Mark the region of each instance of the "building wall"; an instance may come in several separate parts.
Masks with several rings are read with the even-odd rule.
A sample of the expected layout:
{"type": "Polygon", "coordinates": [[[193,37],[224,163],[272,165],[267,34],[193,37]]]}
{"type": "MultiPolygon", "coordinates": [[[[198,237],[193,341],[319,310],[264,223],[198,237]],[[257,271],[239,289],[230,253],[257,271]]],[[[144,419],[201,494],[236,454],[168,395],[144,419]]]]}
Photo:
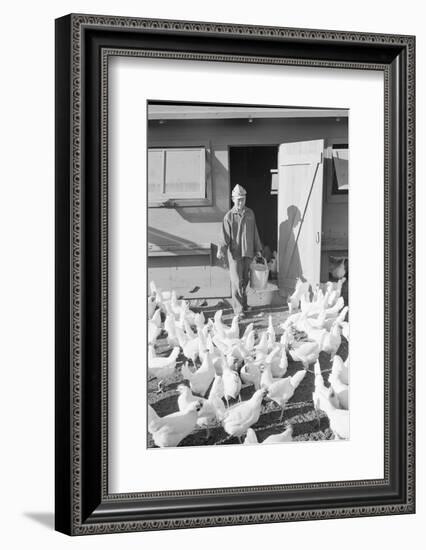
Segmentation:
{"type": "MultiPolygon", "coordinates": [[[[347,139],[347,119],[324,118],[306,119],[254,119],[251,124],[245,119],[197,120],[185,120],[149,121],[148,146],[185,146],[205,145],[210,148],[211,154],[212,205],[169,208],[149,208],[148,217],[148,241],[159,246],[179,243],[218,243],[221,222],[230,205],[229,157],[228,150],[230,146],[259,145],[277,145],[288,142],[321,139],[347,139]]],[[[216,295],[229,296],[229,284],[227,271],[216,262],[214,255],[208,256],[207,254],[197,259],[193,256],[180,257],[172,256],[158,256],[149,260],[149,275],[164,287],[171,286],[180,290],[182,294],[191,297],[216,295]],[[203,288],[191,294],[186,294],[191,286],[203,288]],[[193,280],[187,280],[191,272],[193,280]],[[189,270],[192,265],[195,269],[189,270]]],[[[339,218],[340,214],[336,212],[333,216],[339,218]]],[[[344,211],[342,207],[342,220],[344,211]]]]}

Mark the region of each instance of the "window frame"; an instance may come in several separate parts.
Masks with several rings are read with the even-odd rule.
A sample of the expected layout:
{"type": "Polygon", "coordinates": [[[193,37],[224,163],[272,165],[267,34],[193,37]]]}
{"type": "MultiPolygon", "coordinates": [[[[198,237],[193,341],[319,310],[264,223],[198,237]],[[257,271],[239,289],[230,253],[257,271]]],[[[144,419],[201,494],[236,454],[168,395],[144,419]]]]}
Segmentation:
{"type": "Polygon", "coordinates": [[[184,207],[211,206],[213,203],[212,198],[212,173],[211,150],[211,145],[209,141],[204,141],[191,142],[186,140],[180,141],[158,141],[154,140],[148,142],[147,146],[146,155],[147,164],[146,169],[146,178],[147,200],[148,208],[165,208],[184,207]],[[172,198],[165,195],[163,200],[158,196],[150,198],[148,188],[148,154],[151,149],[165,150],[178,149],[204,149],[205,153],[205,197],[198,197],[186,198],[182,197],[172,198]]]}
{"type": "Polygon", "coordinates": [[[324,163],[324,180],[326,188],[326,200],[330,203],[347,203],[349,198],[350,188],[350,182],[348,185],[348,193],[333,194],[333,150],[338,145],[347,145],[347,150],[350,151],[350,147],[348,141],[348,137],[343,137],[339,138],[326,139],[324,150],[324,160],[329,161],[324,163]]]}

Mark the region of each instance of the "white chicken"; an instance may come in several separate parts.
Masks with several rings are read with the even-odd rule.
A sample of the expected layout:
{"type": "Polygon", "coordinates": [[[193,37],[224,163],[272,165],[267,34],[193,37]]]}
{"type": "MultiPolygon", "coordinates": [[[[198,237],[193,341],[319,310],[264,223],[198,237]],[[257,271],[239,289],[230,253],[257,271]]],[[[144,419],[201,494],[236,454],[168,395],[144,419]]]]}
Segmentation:
{"type": "Polygon", "coordinates": [[[268,338],[268,342],[272,345],[276,342],[276,335],[272,320],[272,316],[270,315],[269,315],[267,331],[268,338]]]}
{"type": "Polygon", "coordinates": [[[226,411],[222,421],[223,429],[231,436],[236,436],[241,441],[241,436],[254,424],[259,420],[261,409],[262,401],[266,391],[265,389],[260,389],[255,391],[255,392],[250,399],[232,406],[226,411]]]}
{"type": "MultiPolygon", "coordinates": [[[[262,441],[261,444],[269,444],[289,442],[293,440],[292,436],[293,432],[293,427],[289,426],[284,432],[277,434],[273,434],[269,436],[262,441]]],[[[259,444],[256,433],[251,427],[247,431],[246,437],[244,441],[245,445],[255,444],[259,444]]]]}
{"type": "Polygon", "coordinates": [[[156,299],[154,295],[150,295],[147,299],[147,315],[148,319],[151,319],[153,314],[154,314],[157,304],[156,303],[156,299]]]}
{"type": "Polygon", "coordinates": [[[329,417],[330,428],[333,432],[334,436],[339,439],[349,439],[349,412],[350,411],[338,408],[338,400],[331,387],[326,389],[318,360],[315,365],[315,390],[312,395],[315,410],[321,410],[329,417]]]}
{"type": "Polygon", "coordinates": [[[326,318],[326,319],[337,316],[344,306],[344,301],[343,297],[339,297],[339,298],[333,306],[325,310],[326,318]]]}
{"type": "Polygon", "coordinates": [[[289,297],[288,302],[289,312],[292,313],[299,308],[301,299],[309,290],[309,282],[305,281],[305,282],[298,278],[296,282],[295,290],[294,290],[293,294],[289,297]]]}
{"type": "Polygon", "coordinates": [[[160,309],[157,309],[152,316],[151,320],[155,323],[157,327],[161,329],[162,327],[161,313],[160,309]]]}
{"type": "Polygon", "coordinates": [[[179,347],[172,348],[173,349],[168,357],[148,357],[148,373],[159,380],[158,387],[158,392],[162,391],[163,380],[173,374],[175,370],[176,366],[176,361],[180,351],[179,347]]]}
{"type": "Polygon", "coordinates": [[[295,348],[289,350],[290,355],[294,361],[301,361],[305,369],[308,369],[310,364],[316,363],[314,362],[317,361],[320,351],[320,345],[316,342],[307,342],[303,342],[295,348]]]}
{"type": "Polygon", "coordinates": [[[261,444],[273,444],[280,443],[289,442],[293,441],[293,427],[290,425],[284,432],[277,434],[273,434],[267,437],[261,444]]]}
{"type": "Polygon", "coordinates": [[[222,401],[211,394],[208,399],[196,397],[192,393],[189,387],[183,384],[180,384],[177,389],[179,393],[178,402],[179,411],[185,411],[191,403],[198,402],[202,403],[202,407],[198,413],[197,423],[198,427],[207,428],[207,439],[209,436],[209,427],[222,419],[225,411],[225,407],[222,401]]]}
{"type": "Polygon", "coordinates": [[[336,322],[331,326],[330,332],[326,332],[322,342],[321,350],[325,352],[330,354],[332,360],[337,352],[341,344],[341,331],[342,329],[340,324],[336,322]]]}
{"type": "Polygon", "coordinates": [[[198,330],[202,330],[204,328],[205,324],[205,317],[203,312],[199,312],[201,313],[196,313],[194,316],[194,324],[198,330]]]}
{"type": "Polygon", "coordinates": [[[176,446],[188,435],[192,432],[197,424],[198,416],[203,404],[198,400],[189,404],[185,410],[176,412],[160,418],[152,407],[148,404],[148,430],[153,437],[154,443],[159,447],[172,447],[176,446]]]}
{"type": "Polygon", "coordinates": [[[209,398],[213,397],[220,400],[224,397],[224,386],[222,377],[220,374],[216,373],[210,390],[209,397],[209,398]]]}
{"type": "Polygon", "coordinates": [[[235,399],[240,396],[242,384],[239,374],[234,370],[230,366],[227,360],[223,365],[223,372],[222,377],[224,388],[224,397],[226,401],[228,408],[229,406],[229,398],[235,399]]]}
{"type": "Polygon", "coordinates": [[[340,313],[330,316],[326,319],[324,323],[324,327],[328,330],[330,330],[332,325],[336,322],[342,325],[344,321],[348,312],[348,306],[344,306],[340,312],[340,313]]]}
{"type": "Polygon", "coordinates": [[[148,344],[152,344],[154,345],[161,331],[161,330],[153,320],[148,320],[148,344]]]}
{"type": "Polygon", "coordinates": [[[327,302],[328,307],[331,307],[335,305],[341,294],[342,287],[347,278],[344,277],[340,279],[339,279],[335,285],[333,285],[333,288],[328,299],[328,304],[327,302]]]}
{"type": "Polygon", "coordinates": [[[273,362],[271,364],[271,370],[273,377],[278,377],[276,378],[282,377],[286,374],[288,366],[288,361],[287,354],[285,349],[281,349],[281,356],[277,359],[279,359],[279,363],[273,362]]]}
{"type": "Polygon", "coordinates": [[[240,371],[240,377],[243,383],[246,384],[254,385],[255,389],[256,390],[260,388],[261,372],[259,366],[254,362],[248,359],[243,366],[240,371]]]}
{"type": "Polygon", "coordinates": [[[343,361],[339,355],[335,355],[333,360],[332,369],[328,381],[338,400],[339,408],[347,410],[349,409],[349,380],[348,369],[344,365],[343,361]]]}
{"type": "Polygon", "coordinates": [[[246,327],[244,331],[243,335],[241,339],[243,343],[245,343],[247,338],[249,335],[249,334],[253,332],[254,327],[254,323],[249,323],[246,327]]]}
{"type": "Polygon", "coordinates": [[[332,366],[332,371],[331,371],[333,375],[339,378],[342,383],[348,385],[349,383],[349,367],[348,358],[344,363],[340,356],[336,354],[333,359],[332,366]]]}
{"type": "Polygon", "coordinates": [[[198,395],[205,396],[215,376],[215,371],[210,353],[206,352],[204,360],[199,369],[194,372],[191,372],[186,362],[182,368],[182,372],[183,378],[189,381],[192,391],[198,395]]]}
{"type": "Polygon", "coordinates": [[[349,323],[345,321],[344,320],[341,324],[342,328],[342,334],[349,343],[349,323]]]}
{"type": "Polygon", "coordinates": [[[303,369],[296,372],[293,376],[280,379],[274,379],[269,383],[267,397],[279,405],[282,409],[280,420],[281,423],[286,403],[293,397],[295,391],[306,375],[306,370],[303,369]]]}
{"type": "Polygon", "coordinates": [[[254,347],[254,348],[256,352],[256,356],[257,360],[261,355],[267,355],[269,350],[268,341],[268,335],[266,331],[262,331],[259,342],[254,347]]]}
{"type": "Polygon", "coordinates": [[[247,352],[247,354],[249,354],[253,352],[255,343],[255,338],[256,336],[255,331],[251,331],[245,339],[242,339],[242,344],[244,348],[247,352]]]}
{"type": "Polygon", "coordinates": [[[176,328],[174,316],[168,315],[167,315],[165,320],[164,323],[164,328],[167,333],[167,340],[169,345],[173,347],[179,345],[180,345],[177,335],[176,330],[176,328]]]}

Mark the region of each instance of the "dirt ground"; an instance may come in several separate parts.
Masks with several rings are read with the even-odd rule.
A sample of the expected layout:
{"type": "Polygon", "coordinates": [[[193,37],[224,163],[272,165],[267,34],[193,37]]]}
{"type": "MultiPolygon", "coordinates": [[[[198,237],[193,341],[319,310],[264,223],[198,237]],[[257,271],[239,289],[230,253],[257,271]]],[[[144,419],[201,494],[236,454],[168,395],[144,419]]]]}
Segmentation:
{"type": "MultiPolygon", "coordinates": [[[[324,440],[333,438],[327,416],[320,411],[318,416],[313,406],[312,395],[314,388],[314,378],[312,365],[306,375],[285,408],[282,421],[280,421],[281,409],[275,402],[263,400],[261,414],[258,422],[252,426],[260,443],[270,435],[283,432],[291,421],[293,428],[293,441],[324,440]]],[[[148,402],[160,417],[178,411],[177,401],[178,395],[177,386],[182,383],[188,384],[183,378],[178,368],[175,375],[165,380],[163,385],[164,391],[157,394],[158,380],[154,378],[148,380],[148,402]]],[[[289,315],[286,307],[268,309],[264,307],[258,308],[253,308],[246,318],[240,321],[240,335],[242,335],[247,325],[253,321],[255,330],[259,332],[267,328],[269,315],[272,315],[272,320],[278,340],[283,331],[279,326],[289,315]]],[[[237,438],[228,436],[219,423],[210,429],[210,433],[208,439],[206,429],[197,428],[178,445],[180,446],[196,446],[209,445],[240,444],[237,438]]],[[[331,367],[329,354],[321,352],[319,359],[326,386],[331,367]]],[[[158,355],[168,355],[170,351],[164,332],[160,337],[156,349],[158,355]]],[[[292,361],[289,355],[286,376],[290,376],[303,367],[301,363],[292,361]]],[[[242,401],[249,399],[255,391],[253,385],[242,385],[241,396],[242,401]]],[[[345,360],[348,354],[348,343],[342,335],[342,344],[337,352],[345,360]]],[[[219,304],[215,307],[201,308],[206,318],[213,317],[215,311],[226,304],[219,304]]],[[[232,309],[224,310],[223,319],[229,326],[233,315],[232,309]]],[[[147,447],[155,447],[151,435],[147,432],[147,447]]],[[[182,353],[178,359],[178,366],[186,360],[182,353]]]]}

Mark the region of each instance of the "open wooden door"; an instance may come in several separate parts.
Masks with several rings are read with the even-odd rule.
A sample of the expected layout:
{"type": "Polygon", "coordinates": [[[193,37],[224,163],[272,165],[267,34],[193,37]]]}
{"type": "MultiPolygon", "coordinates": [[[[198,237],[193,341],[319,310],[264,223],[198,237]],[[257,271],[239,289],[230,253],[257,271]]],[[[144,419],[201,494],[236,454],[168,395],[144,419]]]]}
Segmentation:
{"type": "Polygon", "coordinates": [[[278,278],[280,293],[285,297],[294,290],[297,277],[302,277],[312,284],[318,283],[320,279],[322,212],[323,158],[324,140],[309,141],[281,144],[279,148],[278,168],[278,278]]]}

